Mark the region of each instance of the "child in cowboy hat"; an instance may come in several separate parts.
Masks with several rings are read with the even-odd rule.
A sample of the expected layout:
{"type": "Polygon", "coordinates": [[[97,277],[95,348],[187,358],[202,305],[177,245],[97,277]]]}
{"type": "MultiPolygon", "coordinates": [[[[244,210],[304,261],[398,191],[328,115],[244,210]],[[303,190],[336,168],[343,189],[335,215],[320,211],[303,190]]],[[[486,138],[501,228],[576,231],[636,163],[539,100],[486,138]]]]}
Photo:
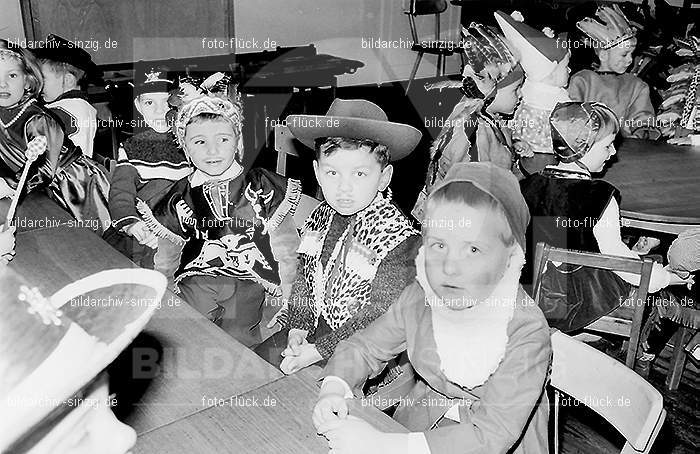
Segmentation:
{"type": "Polygon", "coordinates": [[[118,269],[99,272],[68,285],[46,298],[22,276],[8,267],[0,270],[0,309],[3,315],[0,321],[0,448],[3,453],[68,454],[109,453],[122,454],[131,450],[136,440],[135,430],[116,419],[110,407],[115,403],[115,397],[109,395],[106,367],[129,345],[144,327],[159,306],[166,287],[166,279],[157,272],[138,269],[118,269]],[[105,306],[79,303],[100,300],[138,300],[139,304],[105,306]]]}
{"type": "Polygon", "coordinates": [[[134,87],[134,106],[143,118],[144,124],[134,135],[123,142],[119,149],[118,161],[112,176],[109,198],[109,208],[114,223],[102,236],[108,243],[142,267],[155,268],[170,278],[175,269],[171,266],[164,265],[159,257],[176,257],[180,249],[166,239],[158,240],[154,233],[147,227],[137,209],[137,203],[144,203],[152,208],[162,200],[176,182],[188,176],[192,169],[184,153],[177,144],[175,136],[166,120],[166,113],[171,109],[168,100],[171,91],[175,90],[175,84],[164,72],[151,69],[138,78],[134,87]]]}
{"type": "Polygon", "coordinates": [[[301,195],[301,183],[262,169],[243,168],[242,106],[235,88],[230,88],[230,78],[222,73],[215,73],[202,82],[180,81],[180,107],[173,127],[179,144],[195,169],[189,176],[179,181],[153,210],[145,203],[138,202],[137,207],[148,228],[159,237],[184,247],[175,277],[176,290],[183,299],[247,347],[260,342],[259,326],[266,292],[287,297],[296,273],[296,250],[299,239],[292,217],[301,195]]]}
{"type": "Polygon", "coordinates": [[[547,28],[542,31],[537,30],[524,23],[522,15],[516,11],[511,16],[497,10],[494,15],[505,37],[514,49],[525,72],[525,81],[522,87],[522,100],[515,113],[512,124],[513,132],[512,136],[514,148],[519,155],[519,168],[525,176],[534,173],[556,161],[552,151],[550,128],[548,121],[550,113],[557,103],[570,100],[566,88],[568,82],[570,52],[565,41],[555,38],[553,31],[547,28]]]}
{"type": "Polygon", "coordinates": [[[51,109],[59,118],[63,125],[67,136],[76,146],[80,147],[84,155],[92,158],[95,134],[97,129],[96,109],[87,100],[87,93],[80,89],[81,83],[89,81],[95,82],[101,78],[102,72],[92,60],[90,54],[85,50],[57,35],[51,34],[46,38],[44,47],[34,50],[35,55],[41,64],[41,70],[44,80],[42,96],[47,108],[51,109]]]}
{"type": "Polygon", "coordinates": [[[593,70],[587,69],[578,72],[571,77],[568,90],[572,100],[603,103],[612,109],[620,119],[622,136],[656,140],[661,134],[655,124],[655,112],[649,96],[649,85],[636,76],[626,72],[633,61],[633,54],[637,44],[636,31],[618,5],[598,7],[595,15],[605,23],[588,16],[577,23],[577,27],[588,37],[587,42],[592,46],[599,61],[598,67],[593,70]]]}
{"type": "MultiPolygon", "coordinates": [[[[519,100],[524,74],[515,57],[508,47],[504,37],[496,33],[488,27],[478,23],[472,23],[469,27],[462,30],[466,63],[462,82],[456,82],[456,86],[460,88],[464,95],[450,115],[431,148],[426,184],[421,192],[411,214],[418,220],[423,219],[424,202],[432,186],[442,179],[451,166],[459,162],[492,162],[510,171],[513,167],[515,153],[512,149],[509,129],[503,126],[500,114],[511,115],[519,100]]],[[[438,83],[427,87],[441,89],[446,84],[438,83]]]]}
{"type": "Polygon", "coordinates": [[[338,346],[323,372],[325,377],[312,417],[318,431],[328,438],[333,453],[484,453],[540,454],[548,451],[548,405],[545,389],[551,358],[550,334],[543,314],[519,285],[520,270],[524,262],[525,236],[529,215],[515,175],[490,163],[458,163],[451,168],[444,179],[434,187],[427,200],[422,247],[416,259],[417,276],[382,317],[338,346]],[[394,418],[410,430],[408,434],[384,433],[348,413],[346,398],[351,398],[368,376],[377,373],[384,363],[406,348],[411,364],[421,378],[396,409],[394,418]]]}
{"type": "Polygon", "coordinates": [[[413,257],[420,237],[410,222],[384,192],[389,186],[393,170],[391,162],[407,156],[420,141],[421,133],[411,126],[390,122],[382,109],[369,101],[335,99],[325,116],[293,115],[286,118],[286,124],[297,139],[316,152],[314,171],[325,199],[310,215],[303,227],[297,276],[288,305],[286,327],[255,350],[263,357],[286,373],[292,373],[317,362],[330,358],[339,342],[366,327],[385,312],[401,291],[415,276],[413,257]]]}

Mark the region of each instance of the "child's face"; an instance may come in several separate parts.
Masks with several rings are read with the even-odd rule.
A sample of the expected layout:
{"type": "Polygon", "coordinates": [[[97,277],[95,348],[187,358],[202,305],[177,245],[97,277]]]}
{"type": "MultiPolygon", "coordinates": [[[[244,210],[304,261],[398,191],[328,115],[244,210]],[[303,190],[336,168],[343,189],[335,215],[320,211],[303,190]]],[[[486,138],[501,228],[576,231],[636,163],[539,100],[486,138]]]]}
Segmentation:
{"type": "Polygon", "coordinates": [[[4,108],[13,106],[21,100],[24,93],[25,88],[29,88],[27,78],[22,69],[18,61],[12,58],[4,58],[0,60],[0,107],[4,108]]]}
{"type": "Polygon", "coordinates": [[[448,308],[455,310],[462,310],[468,308],[489,297],[503,276],[508,265],[512,249],[503,243],[499,217],[488,209],[471,207],[461,203],[443,202],[437,204],[428,211],[424,226],[425,265],[427,278],[432,289],[448,308]]]}
{"type": "Polygon", "coordinates": [[[44,79],[44,84],[42,90],[42,96],[45,102],[52,102],[66,91],[65,88],[65,79],[63,74],[60,74],[52,70],[50,66],[45,63],[41,65],[41,72],[44,79]]]}
{"type": "Polygon", "coordinates": [[[362,150],[340,148],[328,156],[322,155],[314,163],[314,170],[325,199],[331,207],[341,214],[348,216],[356,213],[366,208],[374,199],[379,191],[386,189],[390,182],[393,170],[392,166],[388,165],[383,169],[373,154],[362,150]]]}
{"type": "Polygon", "coordinates": [[[498,89],[495,98],[487,108],[487,111],[494,113],[511,114],[513,113],[521,95],[521,89],[523,81],[522,78],[505,87],[498,89]]]}
{"type": "Polygon", "coordinates": [[[134,102],[139,113],[143,116],[146,123],[149,127],[160,133],[168,131],[169,127],[165,117],[170,108],[168,102],[169,94],[164,92],[160,93],[145,93],[138,96],[134,102]]]}
{"type": "Polygon", "coordinates": [[[201,171],[211,176],[217,176],[229,169],[234,162],[239,138],[236,135],[231,124],[226,120],[216,121],[208,120],[187,125],[185,135],[185,150],[193,165],[201,171]]]}
{"type": "Polygon", "coordinates": [[[630,39],[608,50],[601,50],[599,54],[600,64],[600,71],[610,71],[619,74],[624,74],[633,61],[633,54],[637,44],[636,39],[630,39]]]}
{"type": "Polygon", "coordinates": [[[590,151],[579,160],[586,165],[590,171],[594,173],[601,172],[605,166],[605,162],[617,152],[613,143],[615,136],[612,133],[594,144],[590,151]]]}

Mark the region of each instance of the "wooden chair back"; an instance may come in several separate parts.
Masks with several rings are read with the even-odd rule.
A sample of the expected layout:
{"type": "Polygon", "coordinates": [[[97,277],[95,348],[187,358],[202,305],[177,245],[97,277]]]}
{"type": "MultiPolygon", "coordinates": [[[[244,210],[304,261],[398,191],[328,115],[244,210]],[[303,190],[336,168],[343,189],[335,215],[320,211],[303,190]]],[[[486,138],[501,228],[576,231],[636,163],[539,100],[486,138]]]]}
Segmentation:
{"type": "Polygon", "coordinates": [[[556,330],[551,337],[553,356],[551,385],[555,390],[555,405],[554,409],[555,425],[555,453],[559,453],[558,426],[558,411],[562,393],[578,401],[594,411],[610,423],[626,440],[621,454],[649,453],[666,417],[662,395],[644,379],[617,361],[592,347],[556,330]]]}
{"type": "Polygon", "coordinates": [[[589,325],[589,329],[595,331],[608,332],[629,337],[629,345],[625,364],[633,369],[639,344],[644,311],[646,304],[651,273],[653,262],[649,259],[640,260],[631,258],[614,256],[596,253],[576,251],[552,247],[541,242],[536,247],[534,267],[535,275],[533,293],[535,302],[540,305],[542,279],[548,262],[555,262],[621,272],[633,273],[640,275],[640,284],[636,289],[633,296],[634,312],[631,322],[623,320],[614,320],[608,323],[598,324],[598,327],[589,325]]]}

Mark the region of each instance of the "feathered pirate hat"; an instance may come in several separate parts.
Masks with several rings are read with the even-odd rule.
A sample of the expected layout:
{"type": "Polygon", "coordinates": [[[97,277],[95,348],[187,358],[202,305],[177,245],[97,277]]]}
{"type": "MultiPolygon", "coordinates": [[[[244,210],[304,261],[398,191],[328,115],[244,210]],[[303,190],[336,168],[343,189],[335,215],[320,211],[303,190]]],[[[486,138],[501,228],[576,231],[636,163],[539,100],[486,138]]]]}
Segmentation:
{"type": "Polygon", "coordinates": [[[159,305],[167,284],[164,276],[158,272],[136,268],[102,271],[65,286],[47,299],[8,266],[0,271],[0,347],[0,452],[15,452],[35,431],[42,421],[67,404],[76,393],[89,383],[124,350],[144,327],[159,305]]]}
{"type": "Polygon", "coordinates": [[[505,37],[518,54],[519,61],[529,79],[536,80],[541,80],[551,73],[556,67],[569,53],[568,47],[564,41],[557,39],[551,29],[545,29],[547,33],[537,30],[523,22],[522,14],[516,11],[512,15],[508,15],[501,11],[496,11],[494,15],[505,37]]]}
{"type": "Polygon", "coordinates": [[[611,6],[601,6],[596,11],[596,16],[605,23],[602,23],[592,17],[587,17],[577,22],[577,26],[589,39],[593,41],[593,45],[597,46],[603,50],[607,50],[636,36],[636,31],[618,5],[615,4],[611,6]]]}
{"type": "Polygon", "coordinates": [[[170,98],[170,103],[178,109],[177,115],[174,124],[174,131],[180,147],[185,150],[185,138],[186,128],[191,119],[201,114],[211,114],[220,116],[230,122],[238,139],[236,158],[239,163],[243,158],[243,140],[242,136],[243,108],[240,95],[236,86],[231,86],[231,77],[221,72],[217,72],[205,78],[192,77],[188,76],[179,79],[179,92],[170,98]]]}

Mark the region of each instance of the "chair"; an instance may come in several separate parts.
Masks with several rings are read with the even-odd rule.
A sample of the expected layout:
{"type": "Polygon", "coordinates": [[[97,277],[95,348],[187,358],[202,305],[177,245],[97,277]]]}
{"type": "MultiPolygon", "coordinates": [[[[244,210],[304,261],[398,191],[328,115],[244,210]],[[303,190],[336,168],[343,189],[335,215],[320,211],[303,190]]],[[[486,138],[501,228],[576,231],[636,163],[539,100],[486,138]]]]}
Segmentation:
{"type": "Polygon", "coordinates": [[[286,165],[287,155],[299,156],[293,144],[293,135],[287,126],[280,124],[274,126],[274,147],[277,154],[277,158],[276,171],[279,175],[286,176],[286,165]]]}
{"type": "Polygon", "coordinates": [[[424,54],[428,53],[437,56],[436,77],[440,76],[445,74],[445,58],[454,55],[455,51],[458,52],[464,65],[464,57],[461,51],[460,43],[440,39],[440,16],[448,7],[447,0],[410,0],[409,10],[404,12],[408,17],[412,40],[413,42],[411,50],[418,53],[412,69],[406,91],[408,93],[424,54]],[[428,41],[419,39],[417,28],[416,17],[434,15],[435,19],[435,29],[434,40],[428,41]]]}
{"type": "Polygon", "coordinates": [[[588,252],[573,251],[552,247],[541,242],[536,246],[534,269],[536,273],[533,292],[535,302],[540,305],[541,282],[548,262],[557,262],[614,271],[632,273],[640,275],[640,285],[634,290],[634,310],[632,320],[628,320],[606,316],[587,326],[587,330],[629,337],[629,344],[625,364],[630,368],[634,368],[637,351],[639,347],[641,330],[644,310],[646,303],[650,278],[653,262],[649,259],[640,260],[588,252]]]}
{"type": "MultiPolygon", "coordinates": [[[[685,365],[687,354],[684,347],[689,338],[691,338],[693,333],[698,331],[685,326],[680,325],[673,339],[673,351],[670,362],[666,380],[666,386],[669,391],[673,391],[677,389],[680,383],[685,365]]],[[[692,228],[697,228],[698,224],[687,224],[635,219],[634,217],[626,217],[623,211],[621,225],[625,227],[661,233],[672,234],[677,235],[692,228]]]]}
{"type": "Polygon", "coordinates": [[[553,357],[550,385],[554,388],[554,441],[555,453],[559,453],[559,402],[563,393],[577,400],[597,413],[612,425],[627,440],[620,454],[642,454],[649,453],[666,417],[662,395],[644,379],[612,358],[599,351],[556,330],[551,337],[553,357]]]}

